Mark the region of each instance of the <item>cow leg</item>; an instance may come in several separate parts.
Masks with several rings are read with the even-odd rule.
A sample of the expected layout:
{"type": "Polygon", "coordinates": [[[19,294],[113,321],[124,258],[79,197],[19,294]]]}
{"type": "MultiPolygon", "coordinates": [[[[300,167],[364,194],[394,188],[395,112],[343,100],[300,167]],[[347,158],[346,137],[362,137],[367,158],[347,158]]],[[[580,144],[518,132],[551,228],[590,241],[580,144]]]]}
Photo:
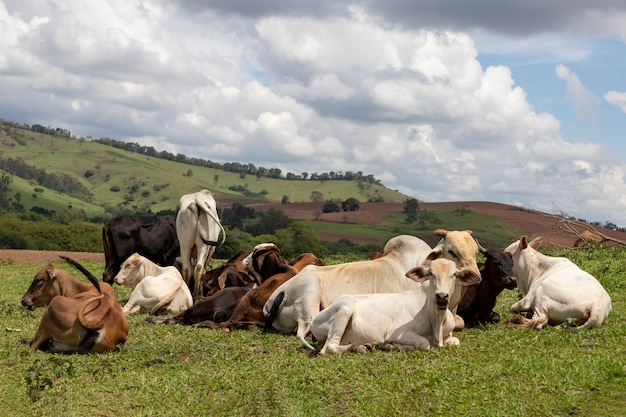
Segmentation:
{"type": "Polygon", "coordinates": [[[340,304],[333,304],[322,312],[323,316],[319,318],[322,323],[319,328],[326,334],[326,339],[324,345],[320,351],[321,354],[330,353],[338,353],[352,351],[353,347],[352,344],[345,345],[341,345],[341,340],[345,333],[353,314],[353,309],[352,305],[340,304]]]}
{"type": "Polygon", "coordinates": [[[194,283],[193,298],[196,299],[202,296],[202,278],[204,275],[208,261],[212,253],[211,248],[204,246],[200,246],[198,250],[194,272],[194,283]]]}
{"type": "Polygon", "coordinates": [[[404,332],[399,340],[392,339],[388,340],[381,346],[381,350],[398,350],[413,351],[417,350],[424,351],[430,349],[431,344],[427,338],[423,336],[416,333],[410,332],[404,332]]]}
{"type": "Polygon", "coordinates": [[[137,304],[132,303],[129,301],[122,309],[123,313],[127,316],[137,314],[141,312],[141,306],[137,304]]]}
{"type": "Polygon", "coordinates": [[[532,307],[534,303],[534,293],[529,293],[516,303],[512,304],[510,308],[510,312],[515,313],[519,313],[528,311],[532,311],[532,307]]]}

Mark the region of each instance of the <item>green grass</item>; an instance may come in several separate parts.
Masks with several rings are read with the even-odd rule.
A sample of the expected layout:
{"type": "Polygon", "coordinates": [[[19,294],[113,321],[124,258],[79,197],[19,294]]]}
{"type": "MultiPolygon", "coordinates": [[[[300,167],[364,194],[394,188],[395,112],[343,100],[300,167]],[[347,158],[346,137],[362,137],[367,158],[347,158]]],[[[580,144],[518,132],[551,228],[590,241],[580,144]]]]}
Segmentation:
{"type": "MultiPolygon", "coordinates": [[[[120,416],[185,416],[200,415],[223,416],[362,416],[366,415],[491,416],[609,416],[624,415],[623,406],[626,401],[626,351],[623,343],[626,326],[625,249],[593,248],[562,253],[598,277],[612,297],[613,311],[602,328],[582,331],[570,328],[551,328],[538,332],[515,329],[502,323],[455,333],[461,340],[461,346],[420,352],[373,352],[368,355],[349,354],[309,357],[293,336],[238,330],[228,333],[177,325],[146,325],[143,315],[130,317],[130,338],[119,352],[89,355],[53,355],[35,351],[19,343],[20,338],[34,335],[43,310],[27,311],[19,303],[33,276],[43,265],[1,266],[0,318],[6,330],[0,343],[0,361],[3,371],[0,377],[0,406],[5,416],[120,416]]],[[[508,306],[519,298],[517,291],[505,291],[500,297],[496,310],[508,318],[508,306]]],[[[129,289],[115,286],[119,301],[126,303],[129,289]]],[[[86,266],[97,275],[102,272],[103,265],[86,262],[86,266]]]]}

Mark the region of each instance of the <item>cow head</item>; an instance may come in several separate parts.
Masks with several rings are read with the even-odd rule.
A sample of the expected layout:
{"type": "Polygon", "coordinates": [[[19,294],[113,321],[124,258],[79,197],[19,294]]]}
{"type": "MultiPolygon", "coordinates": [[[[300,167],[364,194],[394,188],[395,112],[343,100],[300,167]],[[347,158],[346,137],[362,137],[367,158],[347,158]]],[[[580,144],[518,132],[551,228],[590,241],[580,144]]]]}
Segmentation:
{"type": "Polygon", "coordinates": [[[281,256],[280,251],[276,245],[272,243],[263,243],[256,245],[252,252],[243,260],[242,264],[244,269],[256,277],[260,286],[263,281],[276,274],[285,271],[289,265],[287,261],[281,256]]]}
{"type": "Polygon", "coordinates": [[[483,247],[477,242],[479,251],[487,258],[481,268],[481,277],[485,278],[489,280],[488,284],[496,291],[500,291],[503,289],[513,289],[517,287],[517,279],[513,273],[513,258],[511,253],[497,250],[490,250],[483,247]]]}
{"type": "Polygon", "coordinates": [[[143,271],[143,267],[142,256],[137,253],[135,253],[124,261],[119,272],[115,277],[114,282],[120,285],[125,285],[133,288],[142,280],[144,276],[143,271]]]}
{"type": "Polygon", "coordinates": [[[50,263],[36,274],[29,288],[21,300],[21,304],[31,310],[48,305],[52,298],[61,294],[61,290],[57,278],[61,274],[70,275],[64,271],[55,267],[50,263]]]}
{"type": "Polygon", "coordinates": [[[476,255],[478,251],[478,246],[472,235],[472,230],[458,231],[448,231],[444,229],[437,229],[432,233],[443,238],[440,241],[437,245],[427,257],[427,260],[433,260],[442,257],[454,261],[459,269],[466,268],[471,270],[480,278],[480,273],[476,259],[476,255]]]}
{"type": "Polygon", "coordinates": [[[447,309],[457,281],[466,286],[477,284],[481,281],[472,270],[468,268],[464,268],[459,270],[454,262],[443,258],[439,258],[420,266],[414,268],[406,273],[407,277],[421,283],[427,280],[429,283],[428,292],[439,310],[443,310],[447,309]]]}
{"type": "Polygon", "coordinates": [[[539,275],[539,270],[541,263],[536,249],[541,245],[542,239],[541,235],[529,242],[526,236],[522,236],[519,240],[509,245],[504,251],[512,255],[513,263],[512,270],[518,281],[518,285],[521,291],[525,294],[527,293],[530,285],[530,277],[534,277],[539,275]]]}

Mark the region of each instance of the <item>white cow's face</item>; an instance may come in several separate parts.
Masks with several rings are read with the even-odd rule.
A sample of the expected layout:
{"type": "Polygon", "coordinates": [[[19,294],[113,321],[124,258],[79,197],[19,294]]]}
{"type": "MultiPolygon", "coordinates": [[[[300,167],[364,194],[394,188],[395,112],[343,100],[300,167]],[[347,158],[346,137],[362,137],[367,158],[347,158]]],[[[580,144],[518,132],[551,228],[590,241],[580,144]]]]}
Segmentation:
{"type": "Polygon", "coordinates": [[[128,258],[122,265],[120,271],[116,276],[114,280],[118,285],[124,285],[132,287],[136,286],[142,278],[140,273],[141,261],[140,257],[135,254],[128,258]]]}
{"type": "Polygon", "coordinates": [[[476,255],[478,251],[478,246],[472,235],[472,231],[449,231],[442,229],[436,229],[433,234],[443,237],[427,258],[432,260],[441,257],[449,259],[455,262],[458,268],[468,268],[472,270],[478,275],[480,275],[476,260],[476,255]]]}
{"type": "Polygon", "coordinates": [[[429,296],[436,305],[438,310],[443,310],[447,309],[457,280],[464,286],[473,285],[480,282],[480,276],[478,276],[469,268],[464,268],[459,270],[454,262],[443,258],[433,260],[429,265],[415,267],[407,272],[406,276],[418,282],[429,282],[428,292],[429,296]]]}

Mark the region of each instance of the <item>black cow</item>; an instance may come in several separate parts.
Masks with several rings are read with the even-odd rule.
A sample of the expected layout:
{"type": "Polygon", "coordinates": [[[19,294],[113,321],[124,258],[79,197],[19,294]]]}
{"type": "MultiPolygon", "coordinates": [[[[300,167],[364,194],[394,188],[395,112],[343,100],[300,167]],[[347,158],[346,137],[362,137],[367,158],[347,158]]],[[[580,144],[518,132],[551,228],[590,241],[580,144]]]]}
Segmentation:
{"type": "Polygon", "coordinates": [[[481,272],[481,282],[476,285],[468,287],[457,309],[457,314],[463,318],[466,325],[471,326],[478,324],[493,323],[499,322],[500,318],[499,314],[493,311],[496,301],[497,296],[505,289],[513,289],[517,287],[517,280],[512,271],[513,261],[511,254],[498,250],[488,250],[478,244],[479,251],[484,255],[486,259],[484,263],[479,264],[479,268],[481,272]]]}
{"type": "Polygon", "coordinates": [[[148,216],[122,215],[112,219],[103,226],[103,240],[106,266],[103,275],[103,281],[112,284],[115,277],[120,270],[121,264],[129,257],[136,252],[161,266],[168,266],[173,265],[180,254],[180,248],[175,225],[176,221],[174,216],[148,216]]]}

